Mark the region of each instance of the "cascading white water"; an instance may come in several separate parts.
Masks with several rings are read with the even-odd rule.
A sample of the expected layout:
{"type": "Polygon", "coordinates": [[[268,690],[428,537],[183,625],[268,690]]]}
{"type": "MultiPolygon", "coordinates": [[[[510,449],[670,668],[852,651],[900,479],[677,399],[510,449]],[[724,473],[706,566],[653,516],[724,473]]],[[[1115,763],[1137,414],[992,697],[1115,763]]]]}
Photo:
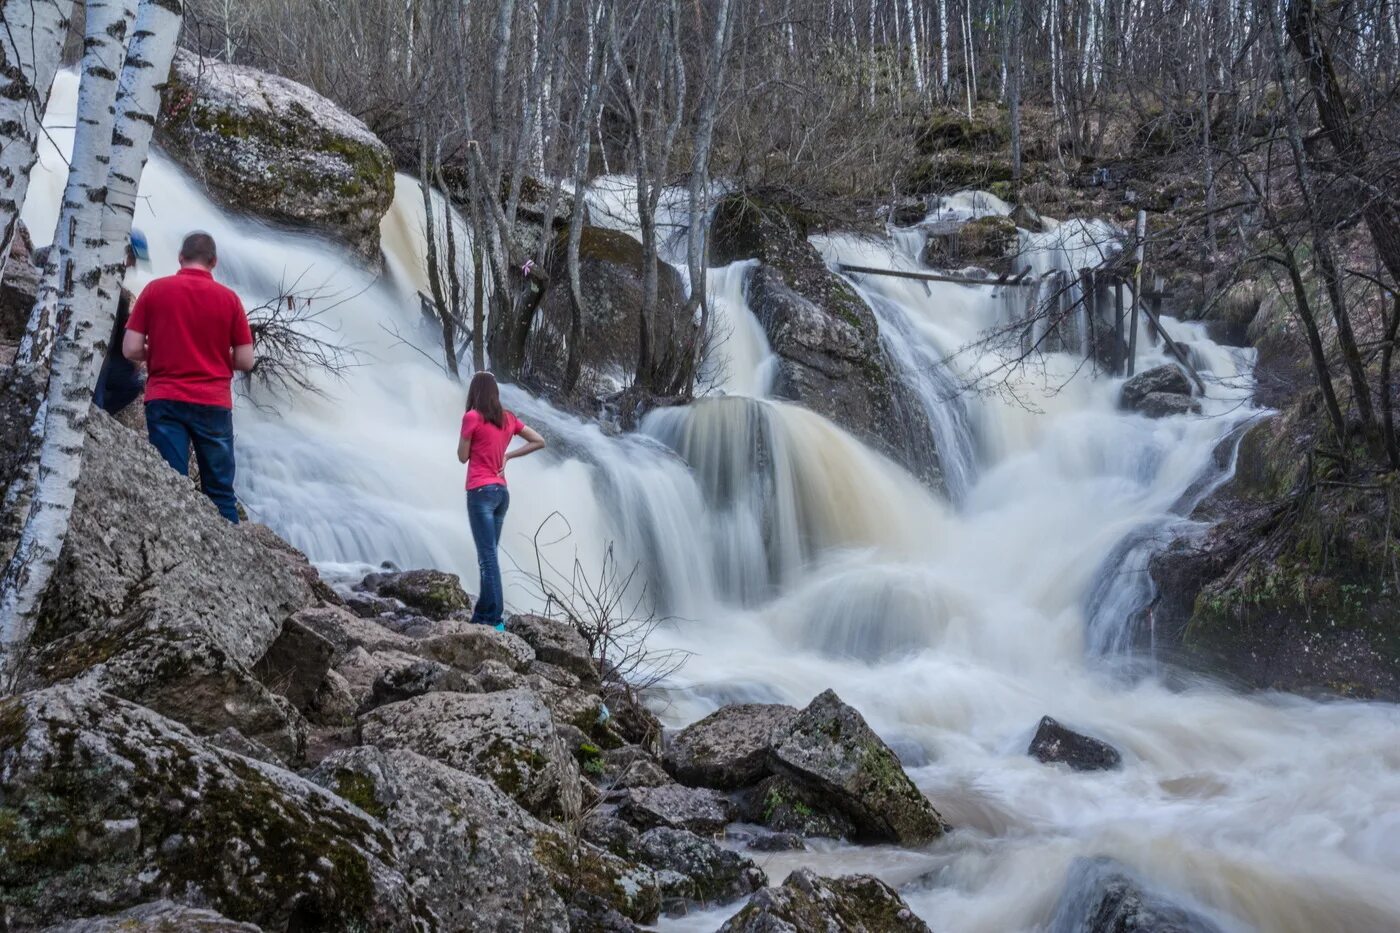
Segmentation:
{"type": "MultiPolygon", "coordinates": [[[[1115,857],[1174,899],[1207,910],[1226,930],[1369,931],[1400,928],[1400,717],[1392,705],[1239,696],[1217,686],[1169,687],[1149,676],[1125,681],[1100,665],[1097,654],[1125,643],[1124,622],[1143,596],[1141,556],[1223,473],[1212,458],[1219,441],[1248,416],[1250,354],[1215,346],[1198,325],[1166,322],[1210,379],[1203,414],[1154,421],[1116,409],[1117,379],[1091,378],[1074,355],[1052,354],[1035,373],[1012,375],[1003,392],[962,396],[960,417],[935,423],[941,449],[964,445],[970,466],[954,509],[842,430],[803,409],[764,399],[766,342],[744,313],[742,265],[708,273],[712,299],[731,326],[723,398],[652,415],[642,435],[613,437],[509,388],[507,403],[552,440],[552,452],[514,464],[506,564],[534,565],[530,536],[551,514],[550,541],[566,519],[574,534],[547,549],[554,564],[597,564],[612,541],[624,562],[643,561],[663,610],[679,618],[656,633],[657,645],[695,652],[668,687],[667,721],[679,725],[735,698],[801,703],[832,686],[899,750],[915,779],[959,830],[923,851],[827,845],[767,860],[774,880],[798,862],[829,872],[874,871],[904,888],[909,903],[939,931],[1045,930],[1075,857],[1115,857]],[[1124,752],[1123,770],[1089,775],[1041,765],[1023,754],[1035,723],[1044,713],[1105,738],[1124,752]]],[[[248,507],[325,566],[436,565],[475,579],[454,447],[464,392],[434,364],[435,336],[419,319],[421,202],[406,178],[383,229],[393,280],[372,280],[334,246],[229,217],[157,153],[148,168],[137,222],[151,239],[155,273],[171,272],[180,237],[192,226],[213,231],[222,249],[219,275],[255,304],[278,293],[279,280],[300,275],[337,293],[320,323],[360,355],[361,365],[322,384],[323,394],[276,400],[277,414],[238,400],[239,491],[248,507]]],[[[961,287],[871,279],[857,283],[878,314],[913,350],[904,367],[944,359],[1008,314],[1004,301],[961,287]]],[[[24,216],[41,242],[53,227],[62,159],[50,145],[24,216]]],[[[829,259],[873,265],[911,261],[897,244],[831,237],[817,243],[829,259]]],[[[72,119],[73,78],[62,78],[48,116],[59,146],[72,119]]],[[[999,356],[992,351],[954,355],[950,377],[995,373],[999,356]]],[[[521,573],[507,573],[509,603],[529,609],[536,593],[521,573]]],[[[667,922],[671,929],[714,930],[723,910],[667,922]]],[[[1143,338],[1144,367],[1165,358],[1143,338]]],[[[932,415],[937,397],[916,384],[932,415]]]]}

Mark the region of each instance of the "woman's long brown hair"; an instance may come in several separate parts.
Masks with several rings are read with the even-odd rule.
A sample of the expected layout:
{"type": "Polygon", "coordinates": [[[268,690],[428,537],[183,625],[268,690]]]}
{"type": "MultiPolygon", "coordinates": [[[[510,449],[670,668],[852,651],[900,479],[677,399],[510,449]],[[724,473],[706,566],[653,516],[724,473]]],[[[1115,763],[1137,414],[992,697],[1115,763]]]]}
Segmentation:
{"type": "Polygon", "coordinates": [[[487,421],[499,428],[504,428],[504,411],[500,402],[498,385],[493,374],[482,370],[474,375],[470,384],[467,399],[467,408],[477,412],[487,421]]]}

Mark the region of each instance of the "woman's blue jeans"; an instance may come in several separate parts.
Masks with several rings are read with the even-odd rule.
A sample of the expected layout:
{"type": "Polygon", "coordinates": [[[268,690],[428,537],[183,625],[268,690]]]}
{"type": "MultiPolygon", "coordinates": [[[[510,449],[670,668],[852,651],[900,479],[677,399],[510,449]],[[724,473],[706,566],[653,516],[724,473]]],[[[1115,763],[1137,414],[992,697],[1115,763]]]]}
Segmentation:
{"type": "Polygon", "coordinates": [[[507,487],[501,484],[492,484],[467,491],[467,508],[470,525],[478,557],[480,576],[480,586],[471,622],[494,626],[502,622],[504,609],[502,580],[498,557],[498,546],[510,499],[507,487]]]}

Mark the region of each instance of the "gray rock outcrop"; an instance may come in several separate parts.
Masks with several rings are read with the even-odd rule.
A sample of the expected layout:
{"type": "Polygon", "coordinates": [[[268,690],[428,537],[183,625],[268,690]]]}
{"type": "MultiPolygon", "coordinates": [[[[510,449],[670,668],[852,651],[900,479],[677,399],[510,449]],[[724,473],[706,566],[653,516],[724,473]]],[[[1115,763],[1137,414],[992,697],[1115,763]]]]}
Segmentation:
{"type": "Polygon", "coordinates": [[[1122,387],[1120,397],[1120,406],[1126,410],[1135,411],[1153,418],[1167,417],[1171,415],[1200,412],[1200,405],[1192,396],[1192,385],[1186,374],[1179,367],[1172,365],[1163,365],[1140,373],[1127,380],[1122,387]]]}
{"type": "Polygon", "coordinates": [[[409,608],[431,619],[440,620],[453,615],[469,613],[472,607],[472,600],[464,590],[458,575],[432,569],[417,569],[408,571],[380,572],[368,574],[360,584],[361,589],[382,599],[396,600],[409,608]]]}
{"type": "Polygon", "coordinates": [[[40,686],[73,679],[142,704],[205,734],[232,727],[292,760],[305,740],[305,726],[292,703],[260,682],[253,669],[283,632],[285,620],[315,598],[306,582],[244,529],[227,523],[187,479],[172,471],[148,442],[96,409],[89,420],[87,450],[68,535],[30,639],[29,686],[40,686]]]}
{"type": "Polygon", "coordinates": [[[393,201],[394,165],[390,151],[363,123],[314,91],[289,79],[244,66],[222,63],[183,50],[176,55],[157,128],[157,143],[228,207],[279,223],[340,237],[365,258],[379,262],[379,222],[393,201]]]}
{"type": "Polygon", "coordinates": [[[704,788],[689,788],[675,783],[652,787],[637,787],[627,791],[619,808],[619,816],[641,829],[661,826],[703,834],[719,833],[733,818],[733,809],[729,800],[720,793],[704,788]]]}
{"type": "Polygon", "coordinates": [[[214,911],[192,907],[167,900],[161,900],[131,908],[112,915],[79,919],[47,928],[43,933],[263,933],[257,926],[230,920],[214,911]]]}
{"type": "Polygon", "coordinates": [[[755,784],[770,774],[769,750],[775,732],[788,727],[799,712],[793,707],[773,704],[741,704],[724,707],[682,730],[668,743],[664,756],[665,767],[681,784],[722,789],[737,789],[755,784]]]}

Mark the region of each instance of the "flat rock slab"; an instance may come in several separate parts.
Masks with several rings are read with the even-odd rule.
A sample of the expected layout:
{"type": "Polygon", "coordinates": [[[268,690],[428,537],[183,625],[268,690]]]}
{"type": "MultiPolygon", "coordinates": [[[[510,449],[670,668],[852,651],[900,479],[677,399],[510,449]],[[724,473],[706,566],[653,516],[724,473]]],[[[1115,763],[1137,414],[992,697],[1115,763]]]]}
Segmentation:
{"type": "Polygon", "coordinates": [[[1063,763],[1078,771],[1112,770],[1121,767],[1121,755],[1114,747],[1103,741],[1070,730],[1051,717],[1045,715],[1040,722],[1028,749],[1028,754],[1044,763],[1063,763]]]}
{"type": "Polygon", "coordinates": [[[733,808],[728,799],[720,793],[704,788],[691,788],[676,784],[667,784],[656,787],[637,787],[626,792],[618,811],[621,817],[636,826],[643,829],[659,826],[682,829],[701,834],[720,833],[733,818],[733,808]]]}
{"type": "Polygon", "coordinates": [[[921,845],[943,834],[947,828],[939,814],[903,771],[898,758],[870,728],[860,713],[840,700],[830,689],[816,697],[775,741],[771,753],[775,770],[853,821],[858,840],[891,842],[903,845],[921,845]]]}
{"type": "Polygon", "coordinates": [[[873,876],[855,875],[832,879],[818,876],[809,869],[801,869],[788,876],[781,886],[764,888],[754,895],[746,906],[720,928],[719,933],[838,933],[931,933],[930,928],[916,916],[895,890],[873,876]]]}
{"type": "Polygon", "coordinates": [[[724,707],[680,731],[669,743],[664,754],[664,765],[676,780],[684,784],[722,789],[737,789],[755,784],[771,773],[769,752],[775,733],[787,728],[798,715],[798,710],[789,706],[774,704],[741,704],[724,707]]]}
{"type": "Polygon", "coordinates": [[[363,743],[387,749],[405,748],[491,781],[535,814],[557,812],[564,790],[577,791],[578,771],[556,734],[550,711],[536,694],[524,688],[484,694],[432,693],[376,709],[361,719],[360,733],[363,743]]]}
{"type": "Polygon", "coordinates": [[[88,688],[65,685],[0,701],[0,852],[0,895],[12,928],[27,929],[175,897],[205,905],[228,918],[277,931],[315,920],[320,928],[410,933],[426,929],[426,914],[408,894],[403,876],[393,866],[393,842],[375,822],[336,796],[292,773],[212,747],[182,726],[134,704],[88,688]]]}

